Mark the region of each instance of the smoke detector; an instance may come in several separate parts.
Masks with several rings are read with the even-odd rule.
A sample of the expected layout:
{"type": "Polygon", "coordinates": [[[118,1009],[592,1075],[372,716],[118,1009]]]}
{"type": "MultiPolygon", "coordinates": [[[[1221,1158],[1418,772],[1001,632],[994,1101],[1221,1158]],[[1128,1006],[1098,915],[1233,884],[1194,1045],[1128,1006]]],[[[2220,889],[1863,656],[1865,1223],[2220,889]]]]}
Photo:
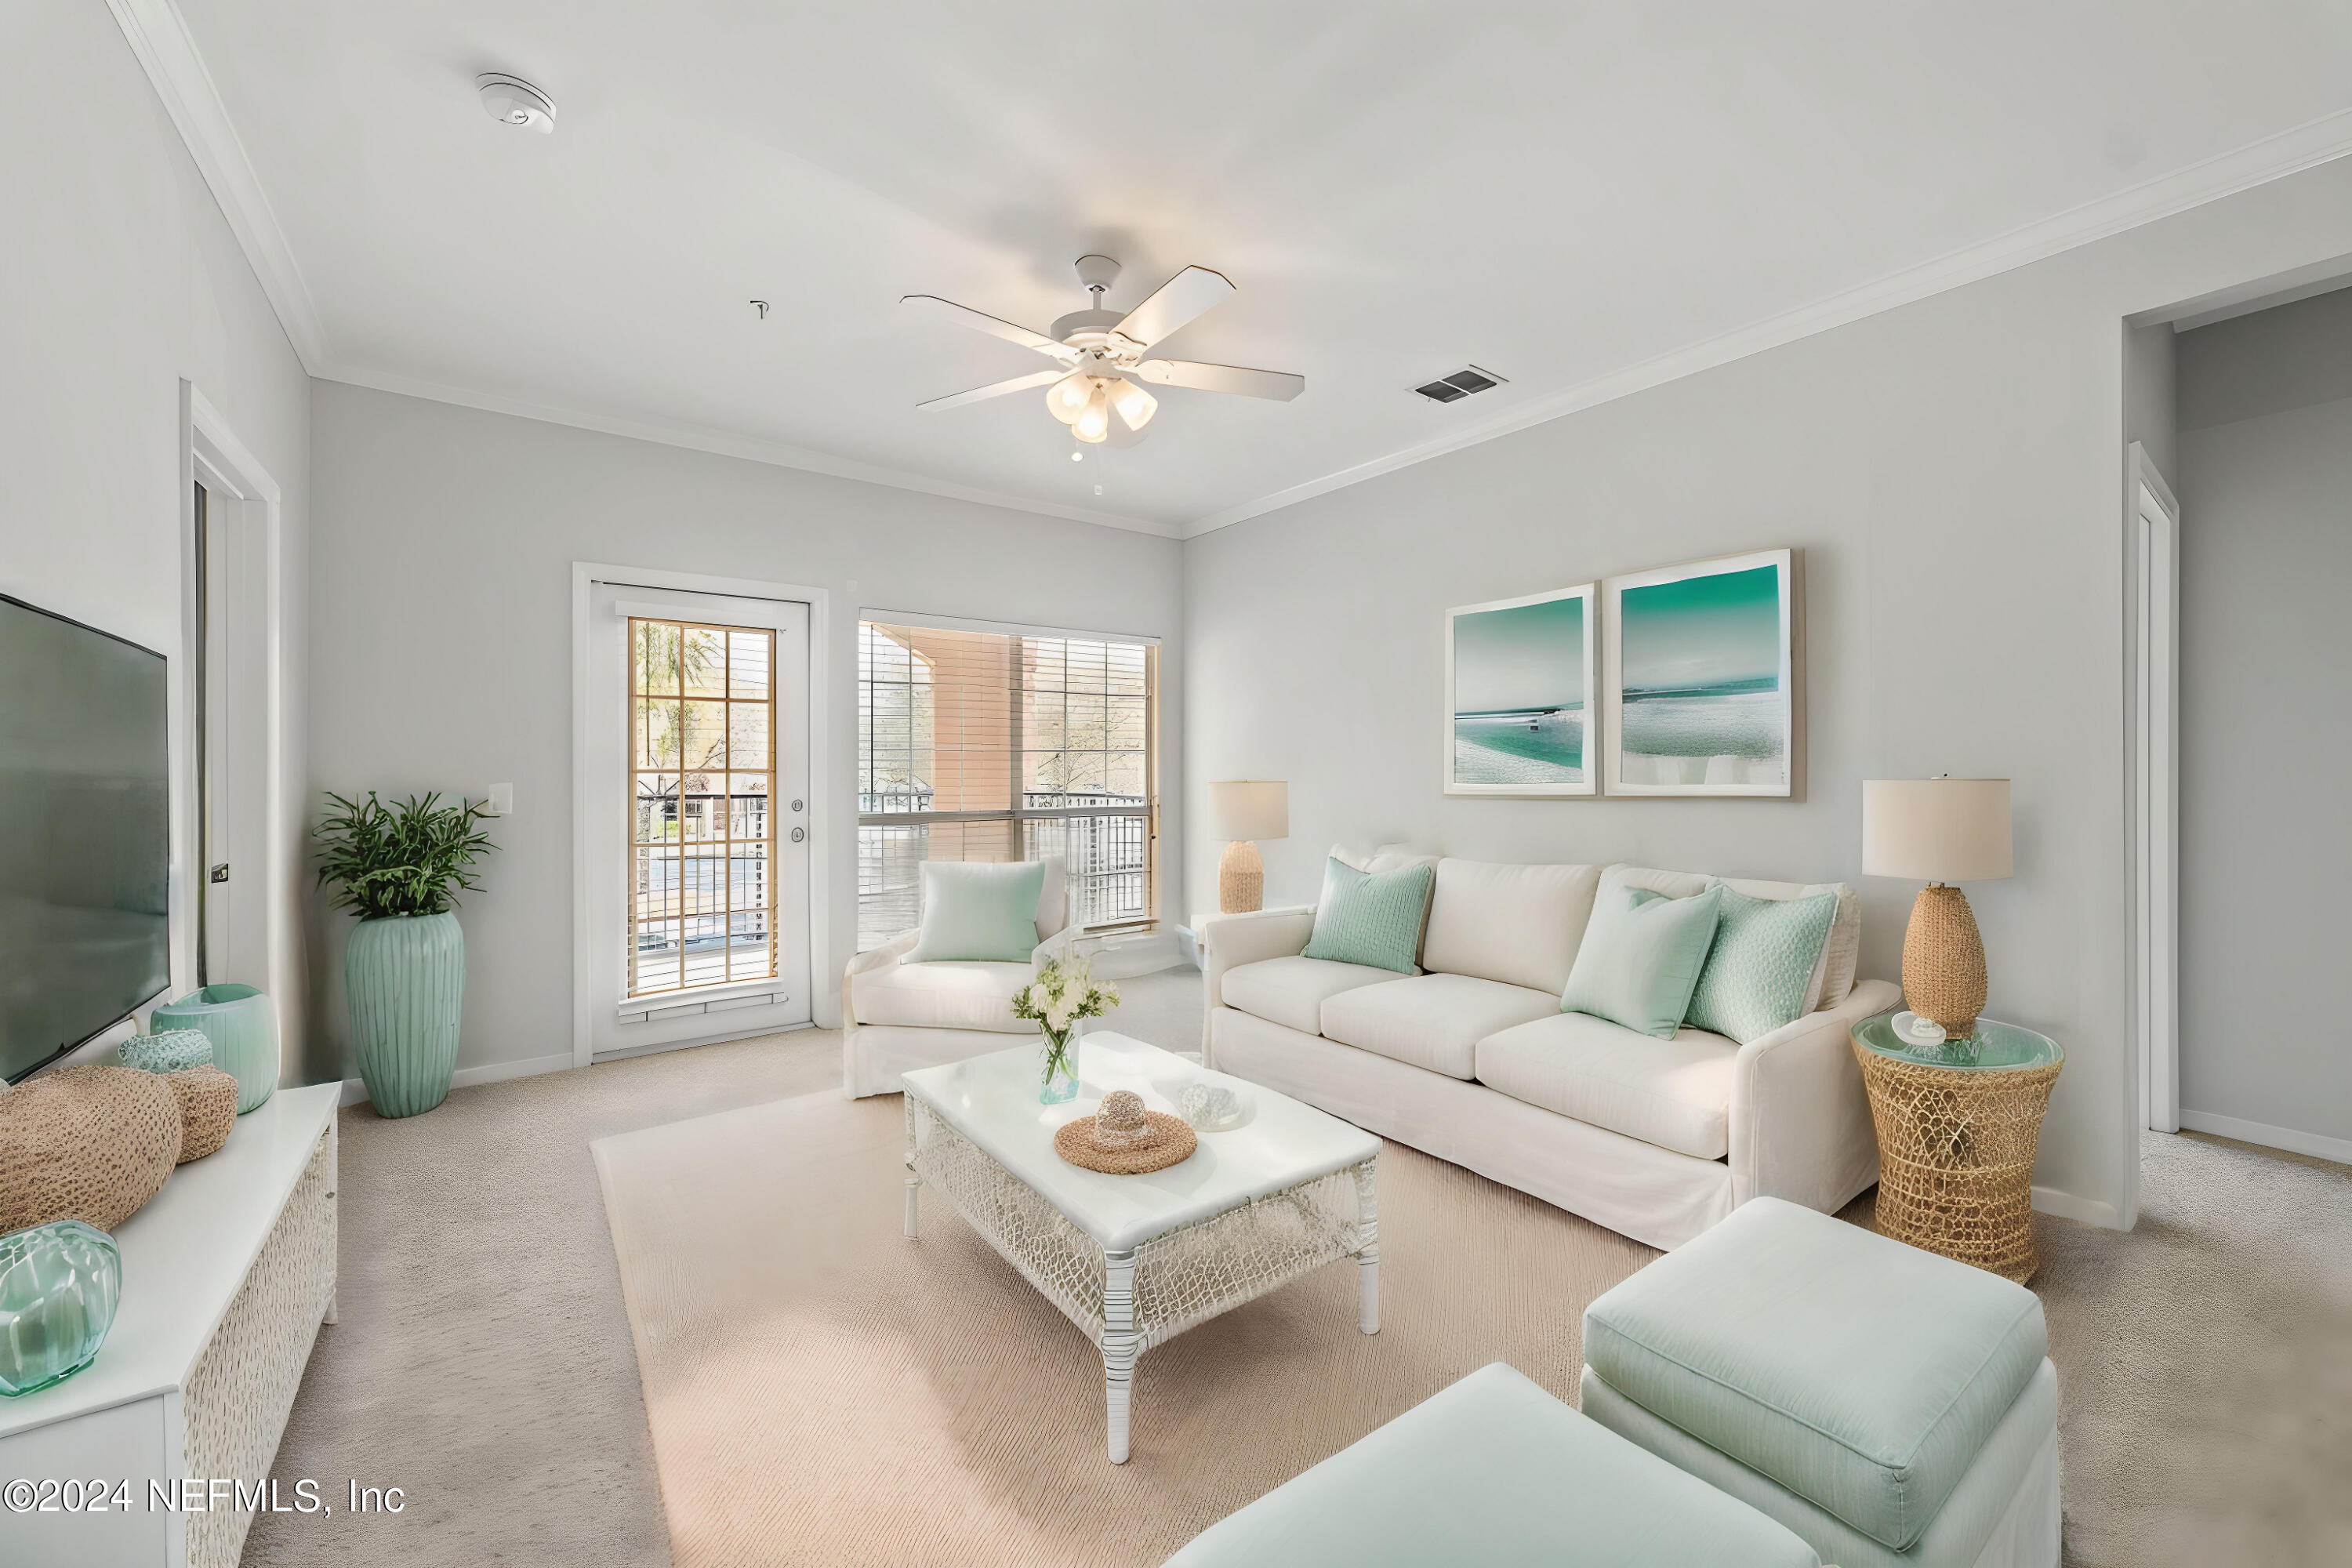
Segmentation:
{"type": "Polygon", "coordinates": [[[555,124],[556,107],[545,92],[523,79],[501,73],[488,73],[478,78],[478,91],[487,113],[502,123],[542,133],[551,133],[555,124]]]}

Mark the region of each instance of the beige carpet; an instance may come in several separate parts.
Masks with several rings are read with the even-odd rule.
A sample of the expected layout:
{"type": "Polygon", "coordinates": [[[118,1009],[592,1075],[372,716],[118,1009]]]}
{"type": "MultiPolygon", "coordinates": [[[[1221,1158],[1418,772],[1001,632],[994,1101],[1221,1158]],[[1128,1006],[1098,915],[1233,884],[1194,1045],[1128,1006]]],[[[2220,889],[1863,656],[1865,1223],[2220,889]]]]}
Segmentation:
{"type": "Polygon", "coordinates": [[[926,1193],[921,1242],[902,1237],[902,1115],[897,1097],[851,1103],[826,1092],[609,1138],[594,1145],[638,1355],[674,1559],[684,1568],[722,1564],[1156,1564],[1202,1529],[1481,1365],[1499,1358],[1572,1398],[1584,1303],[1656,1255],[1648,1247],[1395,1144],[1383,1150],[1381,1178],[1383,1331],[1368,1338],[1356,1329],[1357,1266],[1341,1261],[1148,1352],[1139,1364],[1130,1463],[1107,1462],[1099,1352],[940,1200],[926,1193]]]}
{"type": "MultiPolygon", "coordinates": [[[[247,1539],[247,1563],[352,1568],[482,1568],[486,1564],[664,1564],[672,1561],[639,1372],[589,1144],[613,1135],[810,1094],[838,1083],[838,1037],[804,1032],[460,1089],[429,1116],[385,1122],[362,1105],[342,1112],[341,1324],[321,1331],[271,1475],[405,1487],[410,1505],[401,1515],[263,1515],[247,1539]]],[[[2352,1562],[2352,1170],[2199,1136],[2146,1138],[2141,1224],[2129,1235],[2038,1218],[2047,1265],[2038,1279],[2061,1372],[2066,1561],[2082,1568],[2352,1562]]],[[[1198,1043],[1199,976],[1180,972],[1129,982],[1119,1028],[1175,1049],[1198,1043]]],[[[1189,1335],[1144,1358],[1144,1440],[1151,1441],[1153,1359],[1208,1343],[1189,1335]]],[[[761,1489],[782,1494],[810,1461],[794,1455],[761,1489]]],[[[1391,1329],[1364,1348],[1394,1343],[1397,1280],[1391,1268],[1391,1329]]],[[[1527,1367],[1566,1365],[1566,1347],[1527,1367]]]]}

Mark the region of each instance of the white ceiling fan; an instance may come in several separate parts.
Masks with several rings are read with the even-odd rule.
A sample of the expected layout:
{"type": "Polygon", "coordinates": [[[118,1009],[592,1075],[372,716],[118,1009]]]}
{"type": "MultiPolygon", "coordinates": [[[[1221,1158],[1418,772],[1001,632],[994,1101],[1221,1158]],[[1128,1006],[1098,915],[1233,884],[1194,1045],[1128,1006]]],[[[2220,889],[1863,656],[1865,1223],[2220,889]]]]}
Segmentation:
{"type": "Polygon", "coordinates": [[[1127,446],[1137,441],[1157,410],[1158,399],[1129,377],[1159,384],[1288,401],[1305,388],[1302,375],[1150,356],[1154,345],[1235,292],[1223,274],[1189,265],[1134,309],[1124,312],[1103,309],[1102,299],[1120,271],[1119,262],[1090,254],[1075,264],[1081,281],[1093,294],[1093,306],[1055,320],[1047,335],[930,295],[906,295],[902,307],[1010,341],[1054,359],[1056,366],[917,405],[924,412],[948,409],[1045,385],[1047,408],[1083,442],[1127,446]]]}

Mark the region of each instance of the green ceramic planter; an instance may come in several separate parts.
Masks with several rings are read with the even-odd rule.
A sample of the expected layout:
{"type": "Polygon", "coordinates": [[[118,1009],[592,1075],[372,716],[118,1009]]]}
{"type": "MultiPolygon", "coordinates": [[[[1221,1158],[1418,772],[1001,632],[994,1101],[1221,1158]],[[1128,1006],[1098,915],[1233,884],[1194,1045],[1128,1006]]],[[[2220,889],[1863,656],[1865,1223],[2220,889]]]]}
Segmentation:
{"type": "Polygon", "coordinates": [[[442,1102],[449,1089],[458,1049],[465,962],[463,932],[455,913],[362,920],[351,933],[345,958],[346,986],[359,1070],[377,1113],[389,1119],[428,1111],[442,1102]]]}
{"type": "Polygon", "coordinates": [[[257,989],[247,984],[212,984],[152,1011],[149,1027],[152,1035],[184,1029],[199,1030],[212,1041],[212,1063],[235,1076],[239,1087],[238,1114],[247,1113],[267,1101],[274,1092],[279,1068],[278,1024],[274,1006],[257,989]]]}

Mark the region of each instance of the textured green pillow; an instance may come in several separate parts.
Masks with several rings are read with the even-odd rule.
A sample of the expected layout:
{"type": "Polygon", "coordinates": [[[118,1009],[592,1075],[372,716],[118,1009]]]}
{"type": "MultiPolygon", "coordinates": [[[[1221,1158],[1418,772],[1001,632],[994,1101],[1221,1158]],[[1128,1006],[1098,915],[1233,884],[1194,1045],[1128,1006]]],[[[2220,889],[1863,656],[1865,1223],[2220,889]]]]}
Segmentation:
{"type": "Polygon", "coordinates": [[[1410,973],[1414,970],[1423,920],[1433,881],[1433,868],[1424,863],[1380,873],[1365,873],[1333,858],[1328,861],[1323,899],[1317,909],[1313,929],[1303,956],[1410,973]]]}
{"type": "Polygon", "coordinates": [[[1561,1010],[1591,1014],[1658,1038],[1671,1039],[1680,1028],[1715,936],[1723,889],[1718,887],[1687,899],[1667,899],[1651,890],[1620,885],[1603,889],[1580,947],[1562,998],[1561,1010]]]}
{"type": "Polygon", "coordinates": [[[1805,992],[1834,920],[1837,900],[1833,893],[1782,900],[1754,898],[1726,887],[1714,943],[1689,1002],[1686,1021],[1691,1026],[1724,1035],[1744,1045],[1793,1021],[1802,1009],[1805,992]]]}
{"type": "Polygon", "coordinates": [[[1039,943],[1036,921],[1045,867],[1042,862],[999,864],[925,861],[920,867],[923,909],[919,938],[907,963],[954,961],[1027,962],[1039,943]]]}

